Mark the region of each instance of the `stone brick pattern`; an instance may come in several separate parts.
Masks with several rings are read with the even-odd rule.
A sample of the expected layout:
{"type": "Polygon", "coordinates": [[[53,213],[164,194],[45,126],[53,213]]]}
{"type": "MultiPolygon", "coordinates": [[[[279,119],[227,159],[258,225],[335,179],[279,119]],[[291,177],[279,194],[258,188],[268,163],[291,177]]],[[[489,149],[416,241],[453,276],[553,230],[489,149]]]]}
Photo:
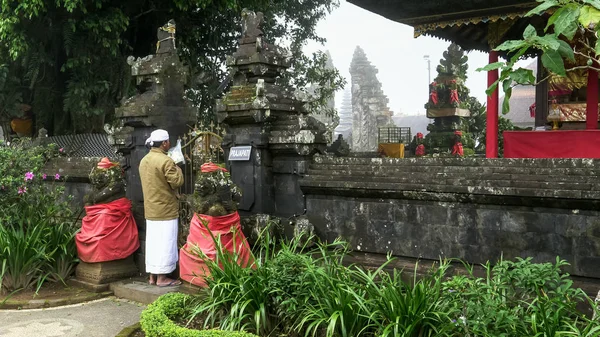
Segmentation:
{"type": "Polygon", "coordinates": [[[434,158],[418,159],[338,158],[318,156],[309,167],[308,174],[299,182],[307,200],[307,215],[319,235],[330,240],[338,236],[348,239],[355,251],[384,254],[391,251],[394,255],[425,259],[460,258],[472,263],[483,263],[501,258],[532,257],[536,261],[554,261],[557,255],[570,262],[571,266],[567,271],[574,275],[600,278],[600,161],[576,159],[571,160],[483,159],[434,158]]]}

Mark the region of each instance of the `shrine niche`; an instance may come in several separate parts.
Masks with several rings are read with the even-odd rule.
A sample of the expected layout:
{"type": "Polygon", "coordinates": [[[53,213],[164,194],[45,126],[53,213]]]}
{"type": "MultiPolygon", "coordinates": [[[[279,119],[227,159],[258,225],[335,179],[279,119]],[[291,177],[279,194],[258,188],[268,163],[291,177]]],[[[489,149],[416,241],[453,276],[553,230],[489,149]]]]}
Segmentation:
{"type": "MultiPolygon", "coordinates": [[[[547,114],[546,118],[547,122],[551,124],[554,130],[561,129],[585,129],[585,125],[587,113],[588,79],[588,69],[578,69],[580,64],[585,64],[586,60],[579,56],[575,56],[575,62],[565,62],[565,67],[567,70],[565,78],[553,74],[549,75],[547,80],[548,100],[547,114]]],[[[600,104],[598,110],[600,111],[600,104]]]]}

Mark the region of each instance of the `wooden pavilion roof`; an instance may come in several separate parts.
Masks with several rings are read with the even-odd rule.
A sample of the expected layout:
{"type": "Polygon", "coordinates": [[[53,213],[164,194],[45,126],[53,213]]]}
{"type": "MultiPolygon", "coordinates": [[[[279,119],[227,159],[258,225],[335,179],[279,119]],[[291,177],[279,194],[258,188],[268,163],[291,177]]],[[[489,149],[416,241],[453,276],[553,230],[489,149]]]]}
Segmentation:
{"type": "Polygon", "coordinates": [[[349,2],[394,21],[413,26],[415,33],[415,37],[422,35],[428,35],[452,41],[460,45],[463,49],[472,50],[488,51],[506,39],[519,39],[525,27],[529,24],[536,26],[545,25],[542,17],[522,17],[539,3],[532,0],[395,0],[348,0],[349,2]]]}

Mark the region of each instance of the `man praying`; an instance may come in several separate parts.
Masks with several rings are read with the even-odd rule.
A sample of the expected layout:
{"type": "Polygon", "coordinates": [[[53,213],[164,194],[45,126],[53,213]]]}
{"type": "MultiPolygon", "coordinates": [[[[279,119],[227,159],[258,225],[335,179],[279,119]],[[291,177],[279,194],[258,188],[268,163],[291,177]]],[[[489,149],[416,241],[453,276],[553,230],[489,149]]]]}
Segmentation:
{"type": "Polygon", "coordinates": [[[169,135],[167,131],[159,129],[152,132],[150,136],[146,141],[146,145],[150,145],[150,151],[140,162],[139,170],[144,200],[144,208],[146,223],[146,236],[145,259],[146,271],[150,274],[148,283],[161,287],[181,285],[180,281],[169,278],[168,275],[175,270],[178,260],[178,249],[177,245],[178,229],[179,205],[176,191],[184,182],[182,171],[167,154],[170,147],[169,135]]]}

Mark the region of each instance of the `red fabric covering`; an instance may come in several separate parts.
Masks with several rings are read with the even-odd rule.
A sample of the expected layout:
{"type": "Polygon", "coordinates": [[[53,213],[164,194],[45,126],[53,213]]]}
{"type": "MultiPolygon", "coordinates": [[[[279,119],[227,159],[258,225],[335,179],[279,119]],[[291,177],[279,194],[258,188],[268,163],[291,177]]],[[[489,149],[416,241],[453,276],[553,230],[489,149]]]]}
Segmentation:
{"type": "Polygon", "coordinates": [[[555,131],[506,131],[503,133],[504,139],[504,158],[600,158],[600,130],[557,130],[555,131]]]}
{"type": "Polygon", "coordinates": [[[455,89],[451,90],[450,91],[450,103],[460,103],[460,101],[457,90],[455,89]]]}
{"type": "Polygon", "coordinates": [[[424,156],[425,154],[425,146],[423,144],[419,144],[416,148],[415,155],[418,156],[424,156]]]}
{"type": "Polygon", "coordinates": [[[112,162],[107,158],[105,157],[106,158],[102,158],[100,162],[97,164],[97,168],[102,169],[108,169],[118,165],[117,164],[112,162]]]}
{"type": "Polygon", "coordinates": [[[180,249],[179,265],[180,269],[180,277],[184,280],[198,286],[206,286],[205,278],[210,275],[207,267],[202,258],[191,252],[192,247],[197,246],[206,257],[214,261],[217,255],[217,247],[214,240],[219,240],[222,246],[225,250],[236,254],[238,264],[246,267],[253,263],[253,261],[250,248],[244,235],[241,230],[239,214],[236,212],[229,215],[218,217],[194,214],[190,226],[190,232],[188,236],[186,244],[180,249]]]}
{"type": "Polygon", "coordinates": [[[213,163],[206,163],[202,165],[201,166],[201,172],[203,173],[207,173],[212,172],[218,170],[220,170],[224,172],[228,172],[227,169],[224,168],[217,165],[213,163]]]}
{"type": "Polygon", "coordinates": [[[433,104],[436,105],[438,104],[438,97],[437,90],[436,92],[435,90],[430,93],[430,99],[433,104]]]}
{"type": "Polygon", "coordinates": [[[101,204],[85,207],[86,215],[82,220],[82,227],[80,232],[76,236],[76,243],[79,257],[82,261],[90,263],[102,262],[123,259],[134,253],[139,247],[138,233],[136,224],[131,211],[131,202],[126,198],[122,198],[106,204],[101,204]]]}
{"type": "Polygon", "coordinates": [[[453,146],[452,151],[452,155],[459,156],[461,157],[464,156],[463,146],[462,143],[458,142],[453,146]]]}

